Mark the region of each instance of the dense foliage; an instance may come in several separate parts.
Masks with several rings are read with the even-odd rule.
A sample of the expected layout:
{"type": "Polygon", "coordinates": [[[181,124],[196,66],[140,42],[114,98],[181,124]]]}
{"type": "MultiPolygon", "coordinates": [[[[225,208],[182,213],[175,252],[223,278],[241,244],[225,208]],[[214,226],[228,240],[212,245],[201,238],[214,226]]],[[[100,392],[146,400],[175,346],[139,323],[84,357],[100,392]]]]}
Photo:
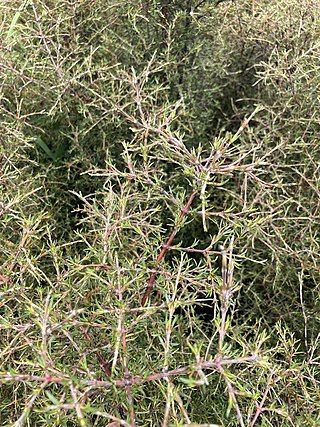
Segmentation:
{"type": "Polygon", "coordinates": [[[237,0],[233,1],[139,0],[14,0],[0,3],[1,41],[0,49],[1,115],[0,154],[0,294],[0,426],[58,426],[320,426],[319,350],[320,310],[319,284],[320,182],[319,106],[320,6],[316,0],[237,0]]]}

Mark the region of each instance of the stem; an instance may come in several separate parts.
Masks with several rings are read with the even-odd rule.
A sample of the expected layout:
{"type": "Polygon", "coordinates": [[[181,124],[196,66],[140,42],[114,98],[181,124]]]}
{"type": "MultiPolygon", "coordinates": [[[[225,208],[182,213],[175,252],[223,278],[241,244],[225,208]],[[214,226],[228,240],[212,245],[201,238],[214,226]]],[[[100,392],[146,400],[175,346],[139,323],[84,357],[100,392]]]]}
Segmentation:
{"type": "MultiPolygon", "coordinates": [[[[184,217],[188,212],[197,192],[193,192],[189,198],[189,199],[185,206],[182,210],[179,217],[177,225],[174,228],[169,238],[166,243],[162,248],[156,260],[156,265],[159,264],[164,257],[172,242],[184,217]]],[[[142,299],[141,304],[144,307],[153,289],[156,277],[156,273],[152,272],[149,279],[148,286],[142,299]]]]}

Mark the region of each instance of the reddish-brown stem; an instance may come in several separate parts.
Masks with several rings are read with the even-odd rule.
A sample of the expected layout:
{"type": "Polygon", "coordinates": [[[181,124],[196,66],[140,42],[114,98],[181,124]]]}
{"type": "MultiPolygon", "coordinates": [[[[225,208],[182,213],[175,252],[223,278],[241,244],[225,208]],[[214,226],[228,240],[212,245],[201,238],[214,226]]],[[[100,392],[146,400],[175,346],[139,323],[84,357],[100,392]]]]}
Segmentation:
{"type": "MultiPolygon", "coordinates": [[[[144,377],[140,376],[135,376],[111,381],[109,380],[83,380],[81,383],[88,386],[97,387],[106,387],[116,386],[125,388],[125,386],[146,383],[159,380],[173,376],[178,376],[183,374],[190,375],[194,369],[189,365],[185,366],[168,371],[161,371],[144,377]]],[[[259,366],[260,358],[256,355],[232,359],[222,358],[219,354],[215,360],[203,362],[197,365],[197,368],[213,370],[218,370],[223,366],[228,366],[238,364],[248,364],[254,366],[259,366]]],[[[0,374],[0,383],[9,382],[11,381],[46,382],[46,384],[68,382],[72,381],[70,377],[52,377],[51,375],[41,376],[19,374],[11,375],[9,372],[4,374],[0,374]]]]}
{"type": "MultiPolygon", "coordinates": [[[[174,228],[169,238],[165,244],[162,248],[156,260],[156,264],[159,264],[164,257],[172,242],[184,217],[188,212],[197,192],[193,192],[189,198],[185,206],[181,211],[177,224],[174,228]]],[[[152,272],[149,279],[148,286],[142,299],[141,304],[144,307],[153,289],[156,276],[156,272],[152,272]]]]}
{"type": "MultiPolygon", "coordinates": [[[[110,377],[111,375],[110,364],[106,362],[102,356],[99,351],[96,351],[97,356],[102,367],[107,376],[110,377]]],[[[83,329],[83,333],[90,343],[92,344],[92,340],[87,330],[83,329]]]]}

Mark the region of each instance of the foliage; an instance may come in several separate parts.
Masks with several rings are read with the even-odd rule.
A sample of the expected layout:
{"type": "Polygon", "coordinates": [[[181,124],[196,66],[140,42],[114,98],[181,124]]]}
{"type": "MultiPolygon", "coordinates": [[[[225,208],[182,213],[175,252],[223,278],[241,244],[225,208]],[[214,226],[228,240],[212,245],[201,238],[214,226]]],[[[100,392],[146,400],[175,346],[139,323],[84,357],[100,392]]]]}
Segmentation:
{"type": "Polygon", "coordinates": [[[269,2],[244,0],[215,2],[186,0],[138,1],[13,0],[0,5],[2,43],[0,64],[1,86],[0,207],[1,266],[0,349],[0,426],[65,426],[319,426],[319,249],[320,189],[318,128],[319,124],[319,5],[314,0],[269,2]]]}

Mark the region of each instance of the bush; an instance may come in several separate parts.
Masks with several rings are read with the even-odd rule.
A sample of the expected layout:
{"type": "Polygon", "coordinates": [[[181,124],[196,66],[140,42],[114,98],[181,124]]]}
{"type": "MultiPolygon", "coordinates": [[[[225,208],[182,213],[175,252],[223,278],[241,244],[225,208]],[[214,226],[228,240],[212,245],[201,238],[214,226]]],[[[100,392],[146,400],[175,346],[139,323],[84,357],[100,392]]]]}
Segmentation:
{"type": "Polygon", "coordinates": [[[15,0],[1,6],[3,42],[1,46],[2,114],[0,213],[2,246],[0,336],[1,425],[92,426],[216,426],[315,426],[319,424],[318,350],[319,346],[319,177],[318,110],[319,6],[311,0],[270,2],[241,0],[235,2],[183,1],[75,2],[71,0],[20,2],[15,0]]]}

